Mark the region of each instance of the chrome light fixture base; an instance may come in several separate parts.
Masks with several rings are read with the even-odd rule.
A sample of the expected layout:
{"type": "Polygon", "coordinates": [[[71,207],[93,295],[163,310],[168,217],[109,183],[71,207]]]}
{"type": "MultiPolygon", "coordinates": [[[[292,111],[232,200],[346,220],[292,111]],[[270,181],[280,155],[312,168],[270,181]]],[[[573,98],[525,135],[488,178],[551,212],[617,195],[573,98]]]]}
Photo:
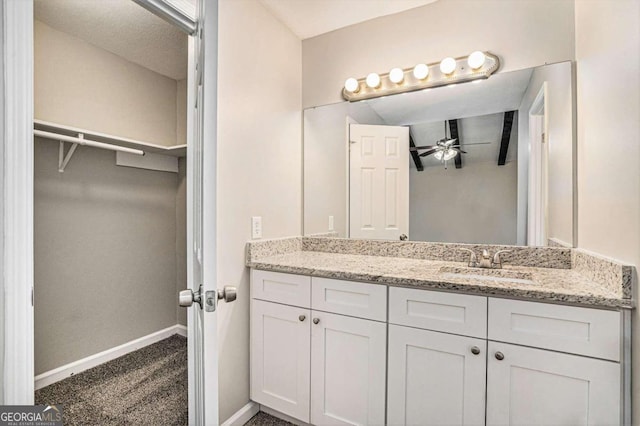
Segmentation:
{"type": "Polygon", "coordinates": [[[485,56],[484,64],[475,70],[468,64],[469,56],[455,58],[456,65],[454,70],[448,74],[444,74],[440,68],[440,62],[427,64],[428,68],[428,76],[421,80],[416,78],[413,72],[414,68],[403,69],[404,77],[400,83],[392,82],[388,73],[380,75],[380,84],[374,88],[367,86],[366,77],[357,80],[358,84],[356,91],[350,91],[343,87],[342,94],[344,99],[351,102],[426,89],[463,83],[481,79],[487,79],[500,68],[500,62],[498,57],[489,52],[482,52],[485,56]]]}

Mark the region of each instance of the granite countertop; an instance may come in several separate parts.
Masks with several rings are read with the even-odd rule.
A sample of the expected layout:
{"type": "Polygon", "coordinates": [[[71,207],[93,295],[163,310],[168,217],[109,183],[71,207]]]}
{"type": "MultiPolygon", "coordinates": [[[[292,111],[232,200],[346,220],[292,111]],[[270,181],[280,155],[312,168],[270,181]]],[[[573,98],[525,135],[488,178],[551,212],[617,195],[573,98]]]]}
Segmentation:
{"type": "Polygon", "coordinates": [[[294,250],[284,253],[279,253],[259,258],[247,259],[247,266],[258,269],[278,272],[309,275],[320,277],[369,282],[386,285],[469,293],[490,296],[495,296],[606,308],[633,308],[633,300],[627,292],[614,291],[611,287],[596,281],[593,277],[571,268],[564,269],[503,265],[505,273],[515,275],[528,277],[534,283],[518,282],[502,279],[494,280],[484,275],[491,274],[491,270],[473,268],[471,272],[464,262],[355,254],[314,251],[294,250]],[[460,271],[482,275],[481,279],[443,273],[442,268],[446,271],[460,271]]]}

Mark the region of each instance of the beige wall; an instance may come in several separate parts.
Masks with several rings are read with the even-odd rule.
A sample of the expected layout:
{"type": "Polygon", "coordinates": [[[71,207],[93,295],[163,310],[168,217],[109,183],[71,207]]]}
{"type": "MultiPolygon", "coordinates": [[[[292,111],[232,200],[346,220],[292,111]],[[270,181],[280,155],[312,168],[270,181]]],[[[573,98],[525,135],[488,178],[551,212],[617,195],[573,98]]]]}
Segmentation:
{"type": "MultiPolygon", "coordinates": [[[[409,239],[415,241],[510,244],[516,243],[516,228],[517,178],[518,162],[508,162],[503,166],[498,166],[497,161],[487,162],[465,161],[462,168],[457,170],[451,161],[447,170],[440,166],[430,166],[419,172],[412,166],[410,172],[410,214],[409,239]]],[[[511,144],[515,144],[516,134],[514,130],[511,144]]]]}
{"type": "Polygon", "coordinates": [[[218,265],[218,286],[233,285],[238,287],[238,300],[230,304],[220,303],[218,314],[219,344],[219,398],[220,420],[225,420],[249,401],[249,284],[248,269],[244,267],[244,249],[246,241],[250,239],[250,216],[262,216],[264,238],[301,235],[301,41],[255,0],[220,1],[219,10],[218,161],[218,220],[217,229],[218,265]]]}
{"type": "Polygon", "coordinates": [[[80,146],[63,174],[57,171],[58,143],[37,139],[35,145],[34,207],[35,275],[35,374],[41,373],[176,324],[176,174],[115,166],[115,152],[80,146]]]}
{"type": "Polygon", "coordinates": [[[35,21],[35,68],[34,72],[35,118],[43,120],[164,145],[174,145],[176,140],[176,100],[177,84],[175,80],[163,76],[89,44],[79,39],[54,29],[39,21],[35,21]]]}
{"type": "MultiPolygon", "coordinates": [[[[640,2],[634,0],[602,1],[576,1],[576,54],[578,133],[578,246],[640,267],[640,57],[640,2]],[[602,146],[615,148],[615,155],[607,155],[602,146]]],[[[633,376],[634,424],[640,424],[640,350],[637,345],[640,334],[640,318],[637,308],[633,313],[633,376]]]]}
{"type": "Polygon", "coordinates": [[[572,59],[574,55],[574,0],[541,1],[537,0],[441,0],[431,4],[394,15],[379,18],[312,38],[303,41],[303,107],[321,105],[341,101],[340,95],[345,79],[352,76],[360,78],[371,72],[385,73],[392,67],[409,67],[421,62],[436,62],[447,56],[464,56],[475,50],[489,50],[501,58],[501,72],[520,69],[572,59]]]}

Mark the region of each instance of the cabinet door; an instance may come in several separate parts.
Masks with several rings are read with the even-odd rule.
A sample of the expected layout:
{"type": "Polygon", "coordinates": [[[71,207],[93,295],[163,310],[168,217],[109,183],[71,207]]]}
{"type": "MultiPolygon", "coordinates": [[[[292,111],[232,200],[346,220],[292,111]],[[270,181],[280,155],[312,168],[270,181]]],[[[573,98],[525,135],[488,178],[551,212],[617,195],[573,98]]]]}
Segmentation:
{"type": "Polygon", "coordinates": [[[483,425],[485,420],[486,340],[478,339],[393,325],[389,325],[388,410],[388,425],[483,425]]]}
{"type": "Polygon", "coordinates": [[[257,300],[251,300],[251,399],[304,422],[309,422],[310,356],[310,310],[257,300]]]}
{"type": "Polygon", "coordinates": [[[572,425],[613,425],[620,424],[621,407],[620,364],[613,362],[531,348],[493,342],[489,342],[487,385],[487,425],[572,425]]]}
{"type": "Polygon", "coordinates": [[[311,423],[319,425],[383,425],[385,420],[386,323],[312,311],[313,322],[311,334],[312,344],[311,371],[311,423]]]}

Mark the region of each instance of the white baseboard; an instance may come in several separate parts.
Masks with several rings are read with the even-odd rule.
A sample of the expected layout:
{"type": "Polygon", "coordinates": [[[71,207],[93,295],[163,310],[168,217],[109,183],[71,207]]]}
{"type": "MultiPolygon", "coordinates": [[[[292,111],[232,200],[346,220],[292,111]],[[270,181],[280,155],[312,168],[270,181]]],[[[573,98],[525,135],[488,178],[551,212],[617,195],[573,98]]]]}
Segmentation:
{"type": "Polygon", "coordinates": [[[223,422],[221,426],[242,426],[258,413],[260,410],[260,405],[252,401],[248,403],[235,413],[228,419],[224,422],[223,422]]]}
{"type": "Polygon", "coordinates": [[[35,377],[35,390],[39,389],[109,361],[139,349],[157,342],[173,335],[177,334],[186,336],[186,327],[181,325],[175,325],[131,341],[121,345],[104,351],[40,374],[35,377]]]}
{"type": "Polygon", "coordinates": [[[175,326],[176,328],[176,334],[178,334],[184,337],[187,337],[187,327],[179,324],[175,326]]]}

